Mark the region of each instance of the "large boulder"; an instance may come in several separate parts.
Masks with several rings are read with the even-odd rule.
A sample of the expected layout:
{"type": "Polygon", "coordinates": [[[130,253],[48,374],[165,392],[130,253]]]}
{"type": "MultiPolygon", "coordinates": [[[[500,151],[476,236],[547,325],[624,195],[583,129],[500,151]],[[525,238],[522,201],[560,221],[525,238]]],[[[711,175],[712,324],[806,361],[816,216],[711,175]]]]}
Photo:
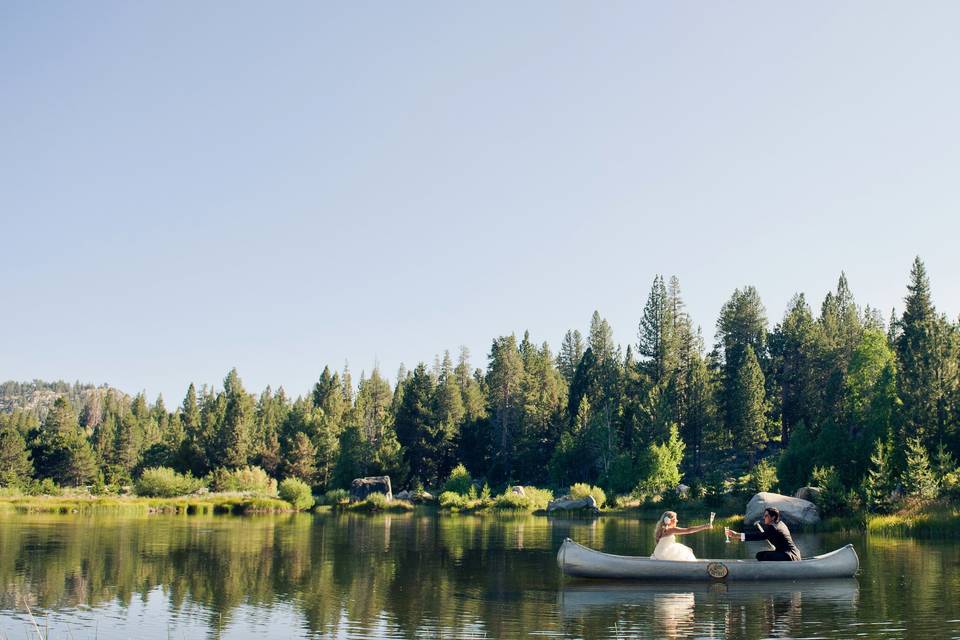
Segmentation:
{"type": "Polygon", "coordinates": [[[430,493],[423,490],[413,491],[404,490],[394,495],[394,498],[415,503],[434,502],[434,497],[430,493]]]}
{"type": "Polygon", "coordinates": [[[820,522],[819,510],[813,502],[802,499],[769,492],[761,492],[754,495],[747,504],[744,520],[745,526],[752,526],[757,522],[762,520],[764,510],[769,507],[777,508],[780,512],[782,521],[789,527],[800,527],[814,525],[820,522]]]}
{"type": "Polygon", "coordinates": [[[821,488],[805,486],[800,488],[795,492],[794,497],[816,503],[820,497],[822,492],[821,488]]]}
{"type": "Polygon", "coordinates": [[[356,502],[364,500],[371,494],[376,493],[385,494],[389,501],[393,499],[390,476],[382,476],[380,477],[367,477],[355,479],[352,481],[350,489],[350,502],[356,502]]]}
{"type": "Polygon", "coordinates": [[[599,512],[596,500],[590,495],[583,498],[574,500],[569,496],[564,496],[556,500],[549,502],[547,508],[548,513],[556,511],[570,511],[587,509],[593,512],[599,512]]]}

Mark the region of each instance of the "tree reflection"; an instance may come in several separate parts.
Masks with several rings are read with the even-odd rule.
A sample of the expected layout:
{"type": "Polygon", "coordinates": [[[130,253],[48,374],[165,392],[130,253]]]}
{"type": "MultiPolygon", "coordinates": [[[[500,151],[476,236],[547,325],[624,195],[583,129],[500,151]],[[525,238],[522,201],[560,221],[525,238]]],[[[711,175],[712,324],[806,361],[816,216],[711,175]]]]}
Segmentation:
{"type": "MultiPolygon", "coordinates": [[[[651,527],[631,519],[557,520],[532,516],[469,515],[445,517],[416,513],[376,515],[287,515],[248,517],[132,517],[25,515],[0,517],[0,608],[7,612],[20,609],[23,598],[41,611],[67,611],[81,607],[123,610],[160,592],[173,619],[175,613],[205,611],[211,632],[228,627],[241,611],[258,610],[262,618],[279,609],[296,611],[304,628],[280,635],[316,634],[355,637],[473,634],[509,638],[538,633],[563,633],[585,638],[631,637],[788,637],[811,634],[824,619],[839,626],[876,621],[901,621],[909,633],[918,633],[937,620],[957,619],[960,550],[950,544],[869,538],[856,541],[864,567],[858,580],[798,583],[700,584],[647,584],[580,582],[561,578],[555,564],[555,551],[566,536],[612,552],[643,554],[651,527]]],[[[832,548],[850,540],[825,537],[817,543],[832,548]]],[[[721,554],[725,549],[706,539],[706,553],[721,554]]]]}

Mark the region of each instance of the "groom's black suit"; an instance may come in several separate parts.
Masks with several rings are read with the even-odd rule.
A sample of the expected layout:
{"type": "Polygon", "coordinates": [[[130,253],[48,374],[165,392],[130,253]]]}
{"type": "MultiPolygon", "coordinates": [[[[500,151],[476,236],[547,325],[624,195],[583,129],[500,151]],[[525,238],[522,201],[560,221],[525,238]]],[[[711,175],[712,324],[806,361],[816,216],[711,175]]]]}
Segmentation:
{"type": "Polygon", "coordinates": [[[788,528],[782,521],[767,525],[761,525],[764,531],[744,532],[744,541],[751,541],[767,540],[774,545],[775,551],[763,551],[756,554],[756,558],[761,561],[782,560],[797,561],[801,560],[801,554],[794,542],[788,528]]]}

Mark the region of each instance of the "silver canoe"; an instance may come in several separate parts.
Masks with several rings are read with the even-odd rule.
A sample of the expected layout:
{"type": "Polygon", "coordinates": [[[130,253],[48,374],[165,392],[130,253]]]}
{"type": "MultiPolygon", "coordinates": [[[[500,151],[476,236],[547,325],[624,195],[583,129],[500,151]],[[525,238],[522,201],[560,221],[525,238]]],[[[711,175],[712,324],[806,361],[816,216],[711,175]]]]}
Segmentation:
{"type": "Polygon", "coordinates": [[[834,551],[797,562],[761,562],[754,560],[724,559],[707,559],[692,561],[677,561],[657,560],[646,557],[612,555],[590,549],[567,538],[562,545],[557,556],[558,565],[563,573],[571,577],[617,579],[698,580],[786,580],[852,577],[859,568],[859,559],[853,546],[849,544],[834,551]]]}

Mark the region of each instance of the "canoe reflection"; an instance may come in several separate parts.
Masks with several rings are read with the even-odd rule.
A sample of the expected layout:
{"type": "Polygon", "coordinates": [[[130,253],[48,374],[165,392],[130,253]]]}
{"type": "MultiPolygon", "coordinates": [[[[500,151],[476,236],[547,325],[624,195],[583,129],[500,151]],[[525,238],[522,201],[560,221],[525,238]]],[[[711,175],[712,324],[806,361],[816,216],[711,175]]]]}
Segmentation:
{"type": "Polygon", "coordinates": [[[667,608],[685,607],[699,601],[714,603],[723,601],[742,604],[772,598],[786,600],[800,599],[834,604],[841,607],[855,607],[859,597],[859,583],[855,578],[838,580],[794,581],[769,581],[750,583],[709,583],[705,584],[677,583],[640,583],[577,581],[568,581],[558,594],[562,613],[576,616],[584,609],[635,604],[653,604],[660,603],[667,608]]]}
{"type": "Polygon", "coordinates": [[[698,584],[684,583],[639,583],[580,581],[567,582],[558,594],[560,612],[568,621],[588,624],[594,620],[616,621],[620,630],[632,628],[642,634],[653,630],[659,637],[673,638],[703,635],[714,637],[718,633],[722,635],[747,623],[757,626],[758,637],[767,636],[791,637],[803,616],[804,606],[816,615],[854,614],[859,598],[859,585],[856,579],[837,580],[698,584]]]}

